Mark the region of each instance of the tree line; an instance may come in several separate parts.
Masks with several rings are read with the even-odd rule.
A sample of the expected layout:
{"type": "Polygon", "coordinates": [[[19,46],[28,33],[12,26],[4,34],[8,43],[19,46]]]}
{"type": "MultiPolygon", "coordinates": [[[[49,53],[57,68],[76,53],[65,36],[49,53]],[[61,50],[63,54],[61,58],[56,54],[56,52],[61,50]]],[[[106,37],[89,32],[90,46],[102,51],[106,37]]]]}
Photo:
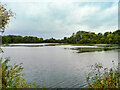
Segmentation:
{"type": "Polygon", "coordinates": [[[54,39],[56,38],[45,39],[32,36],[28,36],[12,35],[2,36],[2,42],[3,44],[16,43],[63,43],[78,44],[119,44],[120,42],[120,30],[117,30],[113,32],[105,32],[104,34],[100,33],[96,34],[93,32],[79,31],[75,33],[74,33],[69,37],[65,37],[62,39],[54,39]]]}

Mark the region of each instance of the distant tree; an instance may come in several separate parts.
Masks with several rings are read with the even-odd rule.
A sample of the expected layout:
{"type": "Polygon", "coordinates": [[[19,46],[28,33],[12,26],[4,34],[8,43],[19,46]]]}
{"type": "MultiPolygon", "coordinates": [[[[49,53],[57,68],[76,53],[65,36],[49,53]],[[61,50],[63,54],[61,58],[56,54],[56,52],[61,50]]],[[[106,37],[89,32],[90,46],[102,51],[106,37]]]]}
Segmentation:
{"type": "Polygon", "coordinates": [[[111,34],[111,32],[105,32],[104,35],[105,36],[107,37],[108,34],[111,34]]]}
{"type": "Polygon", "coordinates": [[[117,34],[120,35],[120,29],[115,31],[114,30],[113,34],[117,34]]]}
{"type": "Polygon", "coordinates": [[[39,42],[42,43],[43,42],[43,38],[39,38],[39,42]]]}
{"type": "Polygon", "coordinates": [[[57,40],[53,38],[47,39],[43,40],[45,39],[31,36],[26,36],[22,37],[24,36],[21,36],[17,35],[19,36],[13,35],[3,36],[3,43],[7,43],[5,44],[12,43],[63,43],[78,44],[119,44],[120,42],[120,30],[117,30],[112,33],[113,32],[105,32],[102,36],[102,33],[100,33],[96,34],[92,32],[78,31],[77,33],[73,33],[70,37],[65,37],[62,39],[57,39],[57,40]]]}
{"type": "Polygon", "coordinates": [[[101,39],[100,37],[100,43],[102,44],[106,44],[106,42],[107,44],[106,39],[104,35],[101,39]]]}
{"type": "Polygon", "coordinates": [[[65,38],[61,40],[62,42],[67,43],[67,37],[63,37],[65,38]]]}
{"type": "Polygon", "coordinates": [[[69,39],[69,43],[71,43],[75,44],[76,42],[75,33],[72,33],[72,35],[69,39]]]}
{"type": "Polygon", "coordinates": [[[64,40],[67,40],[67,37],[64,37],[64,40]]]}
{"type": "Polygon", "coordinates": [[[116,44],[120,44],[120,35],[119,34],[115,34],[114,39],[113,37],[113,42],[116,44]]]}
{"type": "Polygon", "coordinates": [[[78,42],[81,38],[82,40],[83,35],[85,32],[86,31],[78,31],[76,34],[76,39],[78,42]]]}
{"type": "Polygon", "coordinates": [[[102,33],[98,33],[98,36],[102,36],[102,33]]]}

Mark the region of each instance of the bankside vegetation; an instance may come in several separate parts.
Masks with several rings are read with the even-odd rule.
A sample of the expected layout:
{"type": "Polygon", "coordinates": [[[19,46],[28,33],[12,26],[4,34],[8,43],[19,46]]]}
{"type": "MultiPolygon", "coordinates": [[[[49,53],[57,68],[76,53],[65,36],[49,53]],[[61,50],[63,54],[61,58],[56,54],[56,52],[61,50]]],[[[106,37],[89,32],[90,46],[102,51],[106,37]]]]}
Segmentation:
{"type": "MultiPolygon", "coordinates": [[[[91,66],[91,70],[88,74],[86,80],[87,80],[88,88],[105,88],[103,89],[108,88],[120,88],[119,80],[120,76],[120,72],[119,74],[118,70],[117,66],[116,68],[113,62],[113,67],[109,69],[107,68],[103,68],[103,65],[99,63],[95,63],[97,64],[91,66]]],[[[23,64],[17,64],[15,63],[14,65],[10,65],[7,63],[11,60],[9,58],[5,58],[7,59],[0,61],[3,63],[1,63],[2,69],[1,67],[2,73],[2,89],[13,88],[34,88],[32,87],[37,88],[44,88],[45,90],[45,87],[39,87],[41,86],[34,84],[36,83],[30,83],[26,82],[24,78],[23,79],[24,74],[22,72],[23,68],[24,69],[22,65],[23,64]]]]}
{"type": "Polygon", "coordinates": [[[35,84],[37,83],[27,83],[23,77],[24,75],[22,72],[23,68],[24,69],[22,65],[22,63],[18,64],[15,63],[14,65],[9,65],[8,63],[10,60],[10,58],[6,58],[6,59],[3,60],[3,59],[0,60],[2,63],[1,64],[2,68],[1,66],[2,78],[2,89],[13,88],[32,88],[33,87],[40,88],[40,86],[38,85],[35,84]]]}
{"type": "MultiPolygon", "coordinates": [[[[6,90],[8,88],[27,88],[36,87],[40,87],[34,83],[33,84],[27,83],[23,77],[24,74],[22,74],[21,70],[22,72],[23,68],[21,64],[8,65],[8,63],[10,60],[11,59],[7,58],[3,60],[1,57],[0,59],[0,89],[3,88],[1,89],[6,90]]],[[[0,2],[0,32],[4,33],[2,32],[4,32],[7,25],[9,24],[11,17],[14,17],[15,15],[16,14],[12,12],[11,9],[8,9],[10,10],[6,9],[6,4],[1,4],[0,2]]]]}
{"type": "Polygon", "coordinates": [[[25,37],[18,35],[9,35],[1,37],[3,38],[2,42],[4,43],[2,44],[17,43],[62,43],[77,44],[119,44],[120,42],[120,30],[117,30],[113,32],[105,32],[104,34],[100,33],[96,34],[94,32],[78,31],[77,33],[73,33],[70,37],[65,37],[62,39],[53,39],[55,38],[45,39],[45,40],[42,38],[40,38],[32,36],[23,36],[25,37]]]}
{"type": "Polygon", "coordinates": [[[93,71],[90,71],[87,77],[87,81],[89,89],[90,88],[101,88],[105,89],[112,88],[120,88],[120,80],[119,82],[120,76],[120,72],[119,74],[118,69],[119,68],[115,67],[114,62],[113,60],[113,67],[111,68],[104,68],[102,64],[100,63],[96,63],[96,64],[91,66],[91,70],[93,71]]]}
{"type": "MultiPolygon", "coordinates": [[[[74,33],[69,37],[64,37],[64,39],[57,40],[53,38],[48,39],[44,40],[45,39],[31,36],[24,36],[26,37],[21,36],[17,36],[13,35],[3,36],[3,43],[7,44],[10,43],[63,43],[80,44],[85,44],[89,43],[100,44],[98,43],[105,44],[119,44],[120,42],[120,30],[117,30],[113,32],[105,32],[104,34],[100,33],[96,34],[93,32],[78,31],[76,34],[74,33]]],[[[20,72],[24,69],[23,68],[21,64],[8,65],[8,63],[10,60],[11,59],[7,58],[4,60],[0,59],[1,64],[0,71],[0,76],[2,80],[1,79],[2,86],[0,83],[0,87],[2,87],[2,89],[11,88],[30,88],[34,86],[36,84],[31,84],[26,82],[23,77],[23,74],[20,72]]],[[[120,87],[119,82],[120,74],[119,74],[117,69],[113,67],[113,68],[110,69],[106,68],[102,69],[105,71],[101,73],[100,70],[104,67],[98,64],[95,64],[93,72],[89,74],[88,75],[87,79],[88,85],[90,88],[118,88],[120,87]]],[[[14,17],[15,14],[10,10],[7,10],[5,7],[5,5],[2,5],[0,2],[0,31],[4,32],[5,28],[8,24],[10,21],[10,17],[14,17]]],[[[34,87],[38,87],[40,86],[36,86],[34,87]]]]}

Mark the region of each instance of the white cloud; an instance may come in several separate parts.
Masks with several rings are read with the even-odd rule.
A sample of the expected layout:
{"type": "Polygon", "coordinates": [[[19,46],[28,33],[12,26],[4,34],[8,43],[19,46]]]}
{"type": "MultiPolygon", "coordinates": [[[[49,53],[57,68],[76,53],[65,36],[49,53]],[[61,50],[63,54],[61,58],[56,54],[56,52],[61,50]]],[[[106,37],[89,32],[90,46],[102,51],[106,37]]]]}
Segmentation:
{"type": "Polygon", "coordinates": [[[75,3],[71,2],[67,3],[58,3],[53,2],[45,3],[44,2],[40,3],[34,3],[28,2],[30,3],[8,3],[9,8],[13,8],[13,11],[15,11],[17,15],[16,18],[18,19],[12,21],[7,29],[5,33],[7,34],[11,34],[32,35],[42,36],[45,38],[55,37],[58,38],[62,38],[62,37],[71,35],[71,33],[76,32],[79,30],[83,30],[99,32],[109,31],[113,31],[118,28],[116,27],[118,26],[117,21],[118,17],[117,16],[118,11],[117,13],[118,6],[117,8],[117,3],[75,3]]]}

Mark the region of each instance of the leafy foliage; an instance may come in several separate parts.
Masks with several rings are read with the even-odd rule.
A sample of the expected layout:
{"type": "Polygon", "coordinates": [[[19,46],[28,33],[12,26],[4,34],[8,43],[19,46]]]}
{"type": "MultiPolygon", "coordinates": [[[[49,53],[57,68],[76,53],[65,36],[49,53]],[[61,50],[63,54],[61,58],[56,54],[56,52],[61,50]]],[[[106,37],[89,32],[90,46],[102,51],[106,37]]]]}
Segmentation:
{"type": "Polygon", "coordinates": [[[18,35],[19,36],[13,35],[3,36],[2,39],[3,37],[3,41],[1,41],[5,44],[12,43],[63,43],[78,44],[119,44],[120,42],[120,30],[117,30],[113,32],[105,32],[104,34],[100,33],[96,34],[93,32],[78,31],[75,35],[75,33],[71,34],[73,35],[69,37],[64,37],[64,39],[59,39],[57,40],[53,38],[43,40],[43,38],[41,38],[30,36],[23,36],[25,37],[18,35]]]}
{"type": "Polygon", "coordinates": [[[6,6],[6,4],[2,5],[0,2],[0,28],[2,31],[3,33],[6,26],[6,24],[7,26],[10,20],[10,17],[14,17],[15,13],[12,12],[10,8],[10,10],[7,10],[5,6],[6,6]]]}
{"type": "Polygon", "coordinates": [[[20,72],[23,70],[22,63],[18,64],[15,63],[14,65],[8,65],[8,62],[11,60],[8,58],[6,58],[4,62],[1,63],[2,69],[2,87],[3,89],[10,88],[30,88],[35,87],[39,87],[41,86],[34,84],[36,83],[30,84],[32,83],[27,83],[23,77],[25,75],[20,72]]]}
{"type": "MultiPolygon", "coordinates": [[[[117,67],[116,69],[115,66],[112,66],[114,67],[109,69],[107,68],[103,68],[103,65],[99,63],[95,63],[97,64],[90,66],[92,67],[92,71],[88,74],[87,79],[88,86],[91,88],[120,88],[119,80],[120,76],[120,72],[119,74],[117,67]]],[[[114,65],[114,63],[112,64],[114,65]]]]}

